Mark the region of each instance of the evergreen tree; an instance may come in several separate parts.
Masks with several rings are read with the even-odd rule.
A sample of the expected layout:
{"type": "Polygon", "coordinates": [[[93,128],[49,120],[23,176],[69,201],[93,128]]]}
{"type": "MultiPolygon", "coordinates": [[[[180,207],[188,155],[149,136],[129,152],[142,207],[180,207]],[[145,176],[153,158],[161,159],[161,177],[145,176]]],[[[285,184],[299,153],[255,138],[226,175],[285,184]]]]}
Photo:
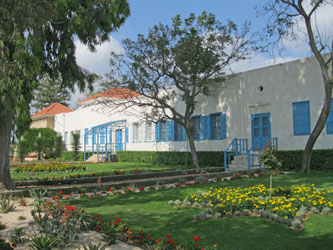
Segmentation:
{"type": "Polygon", "coordinates": [[[33,102],[32,107],[33,107],[38,111],[39,111],[51,105],[52,104],[57,102],[69,107],[69,103],[71,95],[69,89],[63,86],[62,81],[60,78],[56,79],[52,79],[47,75],[42,78],[42,79],[38,81],[38,85],[36,89],[33,93],[33,102]]]}

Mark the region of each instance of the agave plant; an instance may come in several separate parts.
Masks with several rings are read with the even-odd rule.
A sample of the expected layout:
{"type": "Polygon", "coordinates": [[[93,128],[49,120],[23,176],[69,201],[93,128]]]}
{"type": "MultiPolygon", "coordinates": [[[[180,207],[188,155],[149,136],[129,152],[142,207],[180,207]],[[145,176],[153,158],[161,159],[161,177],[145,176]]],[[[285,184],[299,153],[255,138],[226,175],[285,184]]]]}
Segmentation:
{"type": "Polygon", "coordinates": [[[8,195],[1,195],[0,198],[1,201],[0,206],[1,206],[0,211],[3,213],[7,213],[15,210],[15,205],[13,201],[12,203],[12,195],[6,196],[8,195]]]}
{"type": "Polygon", "coordinates": [[[39,236],[34,233],[33,232],[30,236],[31,242],[29,245],[29,250],[50,250],[55,246],[57,242],[57,238],[48,236],[49,235],[42,235],[42,234],[39,236]]]}
{"type": "Polygon", "coordinates": [[[82,246],[84,250],[104,250],[106,249],[106,245],[101,245],[99,242],[98,245],[95,245],[91,243],[89,243],[88,246],[86,246],[83,244],[82,246]]]}
{"type": "Polygon", "coordinates": [[[2,230],[6,228],[7,223],[3,223],[0,219],[0,230],[2,230]]]}

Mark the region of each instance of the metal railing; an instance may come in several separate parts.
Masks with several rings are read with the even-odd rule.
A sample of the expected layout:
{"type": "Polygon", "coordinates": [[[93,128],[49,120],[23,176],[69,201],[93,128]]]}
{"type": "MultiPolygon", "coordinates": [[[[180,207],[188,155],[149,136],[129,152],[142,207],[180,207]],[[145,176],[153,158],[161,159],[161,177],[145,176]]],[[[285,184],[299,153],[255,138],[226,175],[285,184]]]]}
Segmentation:
{"type": "Polygon", "coordinates": [[[224,169],[226,170],[230,164],[234,156],[243,155],[247,154],[248,152],[247,147],[248,149],[248,140],[246,139],[240,139],[236,138],[234,139],[233,139],[229,146],[228,146],[224,152],[224,169]]]}
{"type": "Polygon", "coordinates": [[[278,138],[276,137],[274,137],[269,139],[269,142],[264,144],[263,139],[261,138],[258,139],[261,141],[255,141],[255,142],[252,147],[248,149],[247,156],[248,154],[248,169],[250,169],[253,167],[257,167],[261,168],[261,164],[259,161],[260,157],[260,153],[259,153],[255,151],[260,151],[267,147],[268,146],[270,146],[275,149],[278,149],[278,138]],[[258,145],[262,145],[260,146],[258,148],[258,145]]]}

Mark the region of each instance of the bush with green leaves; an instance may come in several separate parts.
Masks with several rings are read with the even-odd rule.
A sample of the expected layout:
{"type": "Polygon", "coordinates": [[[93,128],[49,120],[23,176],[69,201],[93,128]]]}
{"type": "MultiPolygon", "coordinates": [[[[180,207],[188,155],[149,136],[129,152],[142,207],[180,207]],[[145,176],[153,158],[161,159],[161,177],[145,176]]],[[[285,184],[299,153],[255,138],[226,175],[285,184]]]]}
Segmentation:
{"type": "Polygon", "coordinates": [[[14,229],[8,232],[8,235],[7,233],[10,242],[21,243],[23,243],[24,242],[25,230],[24,228],[14,228],[14,229]]]}
{"type": "Polygon", "coordinates": [[[72,145],[71,145],[72,147],[74,160],[77,161],[79,160],[80,141],[80,133],[79,135],[78,131],[75,131],[72,135],[72,145]]]}
{"type": "Polygon", "coordinates": [[[50,236],[47,234],[42,233],[39,235],[35,233],[33,233],[30,235],[31,243],[30,242],[28,246],[29,246],[29,250],[52,250],[52,248],[56,246],[57,242],[57,238],[55,237],[50,236]]]}
{"type": "Polygon", "coordinates": [[[11,245],[5,241],[6,240],[0,238],[0,249],[3,250],[11,250],[15,248],[11,247],[11,245]]]}
{"type": "Polygon", "coordinates": [[[63,201],[59,201],[57,196],[55,196],[52,201],[47,201],[43,203],[42,210],[42,214],[37,211],[33,210],[32,214],[36,222],[39,227],[41,233],[44,233],[52,238],[58,239],[57,244],[60,248],[70,244],[77,239],[79,234],[83,231],[86,231],[91,225],[91,217],[84,213],[80,206],[71,206],[63,201]]]}
{"type": "Polygon", "coordinates": [[[7,213],[15,210],[15,204],[12,200],[12,195],[8,195],[4,194],[2,195],[0,195],[0,202],[1,202],[0,204],[1,208],[0,206],[0,211],[3,213],[7,213]]]}
{"type": "MultiPolygon", "coordinates": [[[[192,164],[191,152],[169,151],[117,151],[117,158],[119,162],[135,162],[165,165],[180,165],[191,166],[192,164]]],[[[199,165],[203,167],[207,166],[214,167],[224,167],[224,151],[197,151],[199,161],[199,165]]]]}
{"type": "Polygon", "coordinates": [[[42,158],[47,159],[59,157],[59,151],[57,143],[59,139],[57,133],[53,130],[49,128],[32,128],[24,132],[18,144],[19,155],[21,159],[27,154],[34,152],[36,152],[39,160],[42,158]]]}
{"type": "Polygon", "coordinates": [[[107,246],[108,245],[103,245],[99,242],[97,245],[90,243],[86,246],[84,243],[82,246],[84,250],[105,250],[107,246]]]}

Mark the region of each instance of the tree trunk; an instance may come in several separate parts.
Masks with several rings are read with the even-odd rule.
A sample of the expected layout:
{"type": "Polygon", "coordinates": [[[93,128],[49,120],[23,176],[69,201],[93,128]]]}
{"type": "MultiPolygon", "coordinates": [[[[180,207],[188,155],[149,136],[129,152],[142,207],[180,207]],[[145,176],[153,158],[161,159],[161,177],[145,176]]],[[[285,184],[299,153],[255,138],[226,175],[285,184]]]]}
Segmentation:
{"type": "Polygon", "coordinates": [[[188,142],[191,152],[192,160],[193,164],[196,169],[200,169],[199,165],[198,158],[195,146],[193,134],[191,131],[193,131],[188,127],[185,128],[188,140],[188,142]]]}
{"type": "Polygon", "coordinates": [[[10,177],[10,161],[9,157],[10,153],[11,131],[11,129],[13,118],[12,112],[7,112],[0,115],[0,190],[2,185],[6,188],[9,189],[13,189],[14,187],[10,177]]]}
{"type": "Polygon", "coordinates": [[[310,171],[310,166],[311,158],[313,147],[320,134],[324,128],[326,124],[327,119],[329,115],[331,106],[332,88],[332,83],[328,82],[324,79],[325,93],[325,95],[324,104],[315,127],[309,137],[304,150],[302,161],[302,165],[301,170],[304,174],[305,172],[309,173],[310,171]]]}

